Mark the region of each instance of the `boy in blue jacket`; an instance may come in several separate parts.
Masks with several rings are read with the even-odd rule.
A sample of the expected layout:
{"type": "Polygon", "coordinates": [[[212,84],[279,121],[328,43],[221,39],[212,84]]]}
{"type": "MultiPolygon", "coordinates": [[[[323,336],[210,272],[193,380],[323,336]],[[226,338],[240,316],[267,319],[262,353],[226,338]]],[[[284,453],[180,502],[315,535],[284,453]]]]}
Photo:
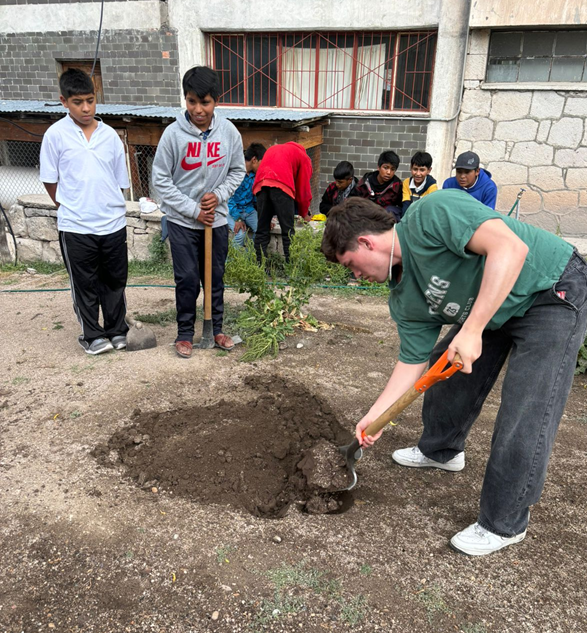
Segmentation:
{"type": "Polygon", "coordinates": [[[229,213],[227,219],[229,229],[234,233],[233,244],[238,247],[243,247],[247,234],[247,228],[251,228],[253,241],[257,230],[258,218],[255,196],[252,191],[256,173],[259,165],[265,153],[266,149],[262,143],[251,143],[244,153],[246,171],[246,175],[242,182],[228,202],[229,213]]]}
{"type": "Polygon", "coordinates": [[[446,179],[443,185],[443,189],[459,189],[465,191],[490,208],[495,209],[497,193],[497,187],[495,183],[491,178],[491,173],[486,170],[479,167],[480,163],[480,158],[476,153],[469,151],[459,155],[455,164],[456,176],[446,179]]]}
{"type": "Polygon", "coordinates": [[[175,278],[178,333],[175,343],[176,353],[183,358],[190,358],[192,351],[197,299],[199,295],[201,273],[204,263],[204,226],[212,226],[212,320],[215,346],[228,350],[234,347],[232,339],[223,333],[224,289],[223,279],[228,248],[227,202],[246,175],[241,135],[231,122],[215,113],[220,91],[220,83],[216,72],[207,67],[197,66],[187,71],[183,78],[183,89],[186,101],[186,110],[177,116],[177,120],[165,129],[157,148],[152,171],[153,186],[161,198],[161,209],[166,215],[175,278]]]}

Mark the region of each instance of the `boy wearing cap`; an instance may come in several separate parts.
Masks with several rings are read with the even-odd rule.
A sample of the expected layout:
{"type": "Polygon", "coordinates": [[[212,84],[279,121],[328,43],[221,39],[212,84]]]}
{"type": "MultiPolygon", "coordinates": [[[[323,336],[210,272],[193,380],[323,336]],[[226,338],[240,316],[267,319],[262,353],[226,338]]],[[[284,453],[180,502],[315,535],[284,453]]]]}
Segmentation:
{"type": "Polygon", "coordinates": [[[491,173],[480,167],[480,158],[476,153],[469,151],[463,153],[458,156],[455,164],[456,176],[446,179],[443,185],[443,189],[459,189],[468,193],[491,209],[495,209],[497,193],[497,187],[495,183],[491,178],[491,173]]]}

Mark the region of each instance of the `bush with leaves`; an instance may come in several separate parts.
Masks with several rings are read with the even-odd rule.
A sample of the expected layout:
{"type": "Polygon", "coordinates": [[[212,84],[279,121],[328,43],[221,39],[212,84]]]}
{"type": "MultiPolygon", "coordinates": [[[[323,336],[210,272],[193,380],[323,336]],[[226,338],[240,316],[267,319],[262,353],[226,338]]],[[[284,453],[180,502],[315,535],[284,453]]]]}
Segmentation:
{"type": "Polygon", "coordinates": [[[575,374],[576,375],[587,373],[587,339],[586,337],[580,349],[578,354],[576,367],[575,374]]]}
{"type": "Polygon", "coordinates": [[[298,230],[292,240],[290,247],[290,261],[286,263],[273,256],[258,264],[255,252],[250,242],[243,248],[235,248],[231,242],[225,276],[226,283],[233,285],[241,292],[250,293],[236,324],[245,339],[246,351],[240,360],[251,361],[269,354],[273,356],[277,355],[280,343],[298,327],[315,332],[319,324],[311,315],[302,313],[302,308],[309,303],[312,284],[323,281],[329,277],[340,282],[348,278],[348,273],[341,267],[328,262],[320,251],[322,231],[315,231],[309,226],[298,230]],[[279,285],[270,280],[281,266],[288,284],[279,285]]]}

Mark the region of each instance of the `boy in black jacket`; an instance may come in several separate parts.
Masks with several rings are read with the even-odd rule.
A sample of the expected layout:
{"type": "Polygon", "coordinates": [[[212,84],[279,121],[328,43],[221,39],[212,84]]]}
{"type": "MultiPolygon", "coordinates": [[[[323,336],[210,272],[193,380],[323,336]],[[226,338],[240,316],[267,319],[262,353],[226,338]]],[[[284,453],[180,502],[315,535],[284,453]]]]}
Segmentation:
{"type": "Polygon", "coordinates": [[[354,176],[354,167],[349,161],[341,161],[335,168],[333,173],[334,181],[329,184],[324,193],[319,208],[319,212],[327,216],[331,208],[343,202],[350,195],[352,195],[358,181],[354,176]]]}
{"type": "Polygon", "coordinates": [[[353,195],[369,199],[394,215],[397,221],[401,220],[402,192],[402,182],[395,174],[399,166],[400,161],[398,156],[392,149],[381,153],[378,160],[378,167],[377,171],[370,172],[364,175],[354,190],[353,195]]]}

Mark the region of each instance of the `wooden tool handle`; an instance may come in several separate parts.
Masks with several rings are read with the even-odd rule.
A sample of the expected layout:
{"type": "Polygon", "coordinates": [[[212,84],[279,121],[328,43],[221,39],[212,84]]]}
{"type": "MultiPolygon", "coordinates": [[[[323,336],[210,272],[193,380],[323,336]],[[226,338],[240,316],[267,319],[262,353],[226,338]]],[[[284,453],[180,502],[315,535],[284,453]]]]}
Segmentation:
{"type": "Polygon", "coordinates": [[[211,298],[212,276],[212,226],[205,226],[205,238],[204,251],[205,259],[204,282],[204,320],[211,321],[211,298]]]}
{"type": "Polygon", "coordinates": [[[431,386],[440,380],[446,380],[456,372],[461,370],[463,366],[460,356],[456,354],[449,368],[445,369],[447,363],[448,349],[441,357],[416,383],[414,387],[412,387],[374,421],[366,427],[363,433],[363,437],[375,435],[382,429],[400,413],[431,386]]]}

